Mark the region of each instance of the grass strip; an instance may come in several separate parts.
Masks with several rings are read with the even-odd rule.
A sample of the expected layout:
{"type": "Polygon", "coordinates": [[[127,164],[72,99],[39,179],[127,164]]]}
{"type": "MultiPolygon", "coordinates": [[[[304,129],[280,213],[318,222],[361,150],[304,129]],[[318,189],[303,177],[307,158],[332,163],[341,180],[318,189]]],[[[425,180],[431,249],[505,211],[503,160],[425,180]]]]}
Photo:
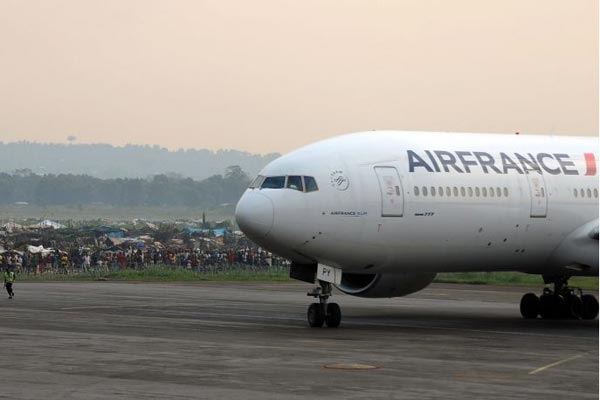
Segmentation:
{"type": "MultiPolygon", "coordinates": [[[[476,284],[486,285],[509,286],[526,286],[539,287],[544,286],[543,278],[539,275],[535,275],[515,272],[465,272],[463,273],[439,273],[434,282],[447,283],[476,284]]],[[[569,279],[569,286],[577,287],[588,290],[598,290],[599,277],[573,277],[569,279]]]]}
{"type": "MultiPolygon", "coordinates": [[[[119,281],[165,282],[222,281],[267,281],[280,282],[291,281],[285,268],[261,271],[256,271],[250,268],[236,267],[223,270],[201,273],[181,268],[168,268],[159,266],[140,270],[122,270],[111,272],[93,272],[67,275],[59,274],[52,274],[34,275],[24,274],[18,276],[18,281],[32,282],[39,281],[94,281],[98,280],[119,281]]],[[[467,272],[463,273],[439,273],[433,282],[486,285],[509,286],[523,286],[540,287],[544,286],[542,276],[513,272],[467,272]]],[[[598,277],[572,277],[569,281],[569,285],[588,290],[598,290],[598,277]]]]}
{"type": "Polygon", "coordinates": [[[254,271],[250,269],[233,269],[224,271],[214,272],[200,273],[182,268],[170,269],[158,267],[154,267],[141,270],[122,270],[111,272],[95,272],[71,274],[48,274],[38,275],[24,274],[18,276],[18,280],[27,282],[62,281],[95,281],[99,280],[116,281],[168,282],[217,281],[289,281],[288,272],[284,270],[262,271],[254,271]]]}

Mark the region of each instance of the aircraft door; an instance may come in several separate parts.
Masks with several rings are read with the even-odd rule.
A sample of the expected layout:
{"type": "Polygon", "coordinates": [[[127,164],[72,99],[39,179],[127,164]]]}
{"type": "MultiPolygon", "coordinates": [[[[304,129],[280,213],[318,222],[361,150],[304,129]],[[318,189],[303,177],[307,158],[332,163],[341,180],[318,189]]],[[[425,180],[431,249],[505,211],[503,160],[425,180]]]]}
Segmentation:
{"type": "Polygon", "coordinates": [[[541,218],[546,217],[547,211],[548,199],[545,181],[543,175],[532,171],[532,173],[526,175],[529,187],[531,206],[530,217],[534,217],[541,218]]]}
{"type": "Polygon", "coordinates": [[[403,190],[401,180],[396,167],[386,166],[384,167],[374,167],[378,179],[380,188],[382,204],[382,217],[403,217],[404,201],[403,190]]]}

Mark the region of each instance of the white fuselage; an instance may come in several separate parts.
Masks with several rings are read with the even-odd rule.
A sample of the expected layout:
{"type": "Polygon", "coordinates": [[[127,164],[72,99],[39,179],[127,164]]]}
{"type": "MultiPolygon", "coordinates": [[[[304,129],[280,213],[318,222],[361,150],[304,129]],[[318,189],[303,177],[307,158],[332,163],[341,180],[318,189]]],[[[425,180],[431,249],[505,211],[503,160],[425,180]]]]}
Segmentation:
{"type": "Polygon", "coordinates": [[[261,177],[295,176],[314,177],[319,189],[308,192],[287,188],[249,188],[238,203],[236,217],[241,229],[252,239],[269,250],[300,263],[316,262],[354,272],[372,273],[486,271],[511,270],[545,274],[562,273],[568,267],[571,274],[598,275],[598,253],[584,254],[581,259],[570,259],[567,251],[555,254],[574,231],[588,224],[597,231],[598,209],[597,138],[513,135],[406,132],[368,132],[337,137],[304,147],[273,161],[260,172],[261,177]]]}

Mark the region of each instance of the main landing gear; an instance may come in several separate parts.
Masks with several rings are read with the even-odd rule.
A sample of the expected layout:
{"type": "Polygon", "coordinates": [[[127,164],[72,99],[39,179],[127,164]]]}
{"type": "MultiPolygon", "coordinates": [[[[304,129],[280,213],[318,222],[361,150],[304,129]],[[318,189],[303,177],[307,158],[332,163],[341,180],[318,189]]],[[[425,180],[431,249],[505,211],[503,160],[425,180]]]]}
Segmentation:
{"type": "Polygon", "coordinates": [[[543,293],[540,297],[532,293],[528,293],[523,296],[520,303],[520,310],[523,317],[527,319],[537,318],[538,315],[545,319],[566,319],[570,318],[591,320],[597,317],[599,309],[599,304],[597,299],[592,295],[582,293],[581,289],[567,286],[568,277],[557,277],[544,277],[545,283],[554,283],[554,290],[545,287],[543,293]]]}
{"type": "Polygon", "coordinates": [[[324,323],[331,328],[339,327],[341,320],[341,309],[337,303],[328,303],[328,299],[332,294],[332,285],[331,283],[319,280],[319,285],[320,285],[306,295],[319,299],[319,303],[313,303],[308,307],[307,317],[308,323],[310,327],[322,327],[324,323]]]}

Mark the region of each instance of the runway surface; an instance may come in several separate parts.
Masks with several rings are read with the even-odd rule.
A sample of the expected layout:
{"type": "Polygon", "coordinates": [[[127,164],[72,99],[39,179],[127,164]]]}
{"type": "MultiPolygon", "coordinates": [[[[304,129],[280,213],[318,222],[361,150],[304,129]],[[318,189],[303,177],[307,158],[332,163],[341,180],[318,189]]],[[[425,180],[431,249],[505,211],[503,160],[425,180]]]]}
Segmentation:
{"type": "Polygon", "coordinates": [[[308,329],[305,314],[311,299],[304,295],[311,285],[298,283],[234,283],[208,282],[185,284],[111,283],[16,283],[16,299],[0,299],[2,358],[0,369],[0,398],[21,399],[200,399],[286,399],[309,398],[346,399],[433,398],[511,399],[598,398],[598,321],[561,321],[521,320],[517,306],[524,289],[435,284],[423,291],[405,298],[369,300],[336,294],[333,299],[342,306],[342,326],[337,329],[308,329]],[[364,367],[373,369],[338,369],[364,367]]]}

